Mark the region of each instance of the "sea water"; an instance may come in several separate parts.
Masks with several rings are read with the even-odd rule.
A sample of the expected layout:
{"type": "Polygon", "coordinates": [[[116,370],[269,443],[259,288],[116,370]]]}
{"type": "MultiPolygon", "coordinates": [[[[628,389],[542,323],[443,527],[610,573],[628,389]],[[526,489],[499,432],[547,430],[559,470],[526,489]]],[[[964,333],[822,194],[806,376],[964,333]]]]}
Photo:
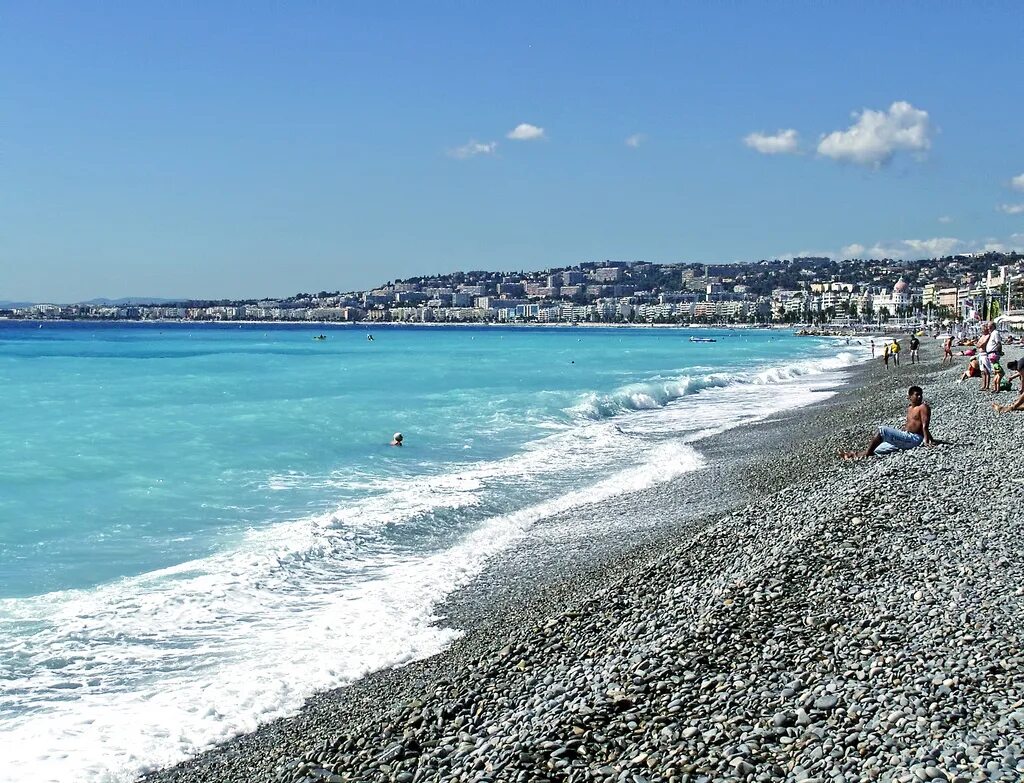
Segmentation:
{"type": "Polygon", "coordinates": [[[647,328],[376,327],[348,326],[0,323],[0,653],[0,779],[128,781],[143,771],[175,763],[215,743],[299,708],[309,694],[442,650],[458,634],[436,615],[443,599],[553,514],[668,481],[701,467],[700,438],[819,398],[848,365],[866,356],[865,345],[754,329],[724,331],[647,328]],[[397,430],[406,436],[402,449],[388,445],[397,430]],[[692,333],[717,341],[691,343],[692,333]]]}

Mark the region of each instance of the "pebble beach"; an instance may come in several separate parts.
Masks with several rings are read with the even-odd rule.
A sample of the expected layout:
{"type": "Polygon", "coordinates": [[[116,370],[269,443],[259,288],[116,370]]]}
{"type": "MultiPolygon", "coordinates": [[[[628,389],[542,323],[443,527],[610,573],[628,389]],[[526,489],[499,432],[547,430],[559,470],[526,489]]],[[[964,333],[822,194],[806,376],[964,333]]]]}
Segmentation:
{"type": "Polygon", "coordinates": [[[312,698],[300,714],[262,727],[176,767],[148,775],[150,783],[241,780],[310,781],[607,781],[967,781],[1024,779],[1024,572],[1019,555],[1022,527],[1016,505],[1024,475],[1015,451],[1020,414],[995,415],[989,405],[1017,394],[981,395],[975,383],[956,384],[962,366],[940,368],[936,348],[919,364],[886,371],[878,360],[855,371],[851,384],[824,403],[715,437],[704,450],[708,467],[673,483],[551,521],[544,541],[524,545],[451,600],[441,620],[466,632],[444,653],[312,698]],[[908,385],[921,384],[933,411],[932,433],[943,445],[857,462],[839,461],[838,450],[863,447],[878,424],[902,425],[908,385]],[[573,537],[590,515],[623,519],[619,533],[573,537]]]}

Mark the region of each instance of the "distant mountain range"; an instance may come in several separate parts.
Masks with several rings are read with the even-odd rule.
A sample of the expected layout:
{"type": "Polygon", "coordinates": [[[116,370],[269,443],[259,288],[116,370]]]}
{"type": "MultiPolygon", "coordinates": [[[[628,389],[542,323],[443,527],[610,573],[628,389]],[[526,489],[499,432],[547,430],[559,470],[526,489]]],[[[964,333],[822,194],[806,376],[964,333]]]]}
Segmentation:
{"type": "Polygon", "coordinates": [[[97,306],[125,306],[148,305],[162,305],[180,302],[189,300],[180,298],[174,299],[168,298],[146,297],[127,297],[116,299],[110,299],[101,297],[77,303],[81,304],[97,306]]]}
{"type": "MultiPolygon", "coordinates": [[[[90,300],[72,303],[93,306],[126,306],[149,305],[160,305],[188,301],[180,298],[175,299],[152,297],[126,297],[114,299],[99,297],[90,300]]],[[[28,307],[39,302],[23,302],[0,300],[0,309],[8,309],[28,307]]],[[[45,303],[52,304],[64,304],[50,301],[45,303]]]]}

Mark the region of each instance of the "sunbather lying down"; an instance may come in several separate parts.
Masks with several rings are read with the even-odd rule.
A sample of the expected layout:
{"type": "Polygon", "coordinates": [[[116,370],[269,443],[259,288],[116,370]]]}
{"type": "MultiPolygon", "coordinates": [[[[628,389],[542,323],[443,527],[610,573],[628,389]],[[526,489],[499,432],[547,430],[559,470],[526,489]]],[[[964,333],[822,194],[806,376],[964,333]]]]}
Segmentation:
{"type": "Polygon", "coordinates": [[[881,426],[864,451],[841,451],[840,456],[845,459],[862,459],[876,455],[892,453],[899,450],[908,450],[922,445],[933,446],[935,442],[930,434],[930,406],[923,401],[923,390],[918,386],[912,386],[908,391],[908,405],[905,431],[885,426],[881,426]]]}

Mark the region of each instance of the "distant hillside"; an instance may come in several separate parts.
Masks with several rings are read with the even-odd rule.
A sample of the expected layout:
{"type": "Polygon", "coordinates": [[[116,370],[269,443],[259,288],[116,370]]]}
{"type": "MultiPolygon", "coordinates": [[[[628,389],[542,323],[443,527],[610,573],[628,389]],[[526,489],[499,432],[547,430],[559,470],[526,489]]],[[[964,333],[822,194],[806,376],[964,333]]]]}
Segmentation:
{"type": "Polygon", "coordinates": [[[102,297],[76,303],[80,304],[96,306],[127,306],[150,305],[161,305],[182,302],[188,300],[179,298],[175,299],[151,297],[127,297],[115,299],[110,299],[102,297]]]}
{"type": "MultiPolygon", "coordinates": [[[[179,298],[175,299],[152,297],[126,297],[115,299],[100,297],[84,301],[76,302],[71,304],[94,306],[100,307],[109,306],[163,305],[191,301],[179,298]]],[[[30,307],[36,304],[68,304],[51,300],[43,302],[33,302],[0,300],[0,309],[9,309],[30,307]]]]}

